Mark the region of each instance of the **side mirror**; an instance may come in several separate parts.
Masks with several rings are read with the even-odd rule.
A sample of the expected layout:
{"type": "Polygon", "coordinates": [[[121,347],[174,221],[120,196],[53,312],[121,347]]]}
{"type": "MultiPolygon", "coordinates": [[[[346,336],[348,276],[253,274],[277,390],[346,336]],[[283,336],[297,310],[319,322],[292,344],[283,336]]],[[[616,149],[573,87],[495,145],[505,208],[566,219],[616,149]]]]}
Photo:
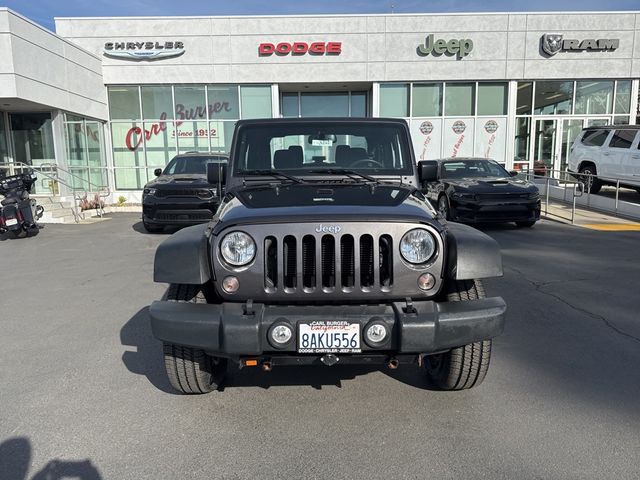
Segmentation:
{"type": "MultiPolygon", "coordinates": [[[[209,163],[207,166],[207,179],[208,183],[222,187],[225,183],[227,167],[225,163],[219,162],[221,163],[215,162],[217,163],[209,163]]],[[[221,188],[219,191],[221,192],[221,188]]]]}
{"type": "Polygon", "coordinates": [[[437,161],[431,160],[427,160],[423,161],[418,161],[418,175],[420,183],[428,182],[432,182],[437,181],[438,177],[437,175],[438,165],[437,161]]]}
{"type": "Polygon", "coordinates": [[[510,176],[512,177],[516,177],[519,173],[520,172],[516,170],[513,170],[509,171],[510,176]]]}
{"type": "Polygon", "coordinates": [[[154,175],[157,177],[159,177],[162,173],[162,169],[160,168],[156,168],[154,171],[154,175]]]}

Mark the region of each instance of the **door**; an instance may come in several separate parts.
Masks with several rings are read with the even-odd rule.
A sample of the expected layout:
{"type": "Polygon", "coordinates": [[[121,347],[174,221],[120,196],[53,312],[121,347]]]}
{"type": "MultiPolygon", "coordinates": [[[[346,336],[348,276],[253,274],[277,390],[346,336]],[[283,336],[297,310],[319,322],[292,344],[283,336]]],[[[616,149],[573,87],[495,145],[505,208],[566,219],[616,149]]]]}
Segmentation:
{"type": "Polygon", "coordinates": [[[630,178],[630,171],[628,167],[632,160],[632,154],[637,152],[637,148],[632,151],[632,146],[636,146],[635,138],[638,130],[622,129],[614,131],[609,142],[609,146],[602,149],[603,160],[601,168],[598,174],[604,177],[608,175],[615,179],[619,179],[630,178]]]}
{"type": "Polygon", "coordinates": [[[558,146],[560,150],[558,157],[559,159],[559,164],[555,167],[564,173],[567,168],[569,156],[571,152],[571,148],[575,139],[581,133],[583,126],[583,119],[562,119],[561,133],[560,136],[561,140],[558,146]]]}
{"type": "Polygon", "coordinates": [[[534,131],[533,154],[531,158],[533,159],[533,167],[535,175],[545,175],[548,171],[551,177],[553,175],[558,153],[559,129],[558,120],[550,118],[543,118],[541,119],[536,119],[534,125],[534,131]]]}
{"type": "Polygon", "coordinates": [[[627,156],[625,164],[623,166],[623,174],[625,179],[631,184],[637,187],[640,187],[640,132],[638,132],[635,144],[631,146],[630,154],[627,156]]]}

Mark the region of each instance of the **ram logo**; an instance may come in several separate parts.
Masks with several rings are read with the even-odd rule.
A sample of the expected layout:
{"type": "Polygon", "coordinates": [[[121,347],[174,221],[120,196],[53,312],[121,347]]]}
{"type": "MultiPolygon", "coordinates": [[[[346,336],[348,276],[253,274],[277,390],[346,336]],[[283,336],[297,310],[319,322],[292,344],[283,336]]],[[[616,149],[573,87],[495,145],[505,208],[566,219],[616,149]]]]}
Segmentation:
{"type": "Polygon", "coordinates": [[[314,230],[318,233],[325,233],[338,234],[342,229],[342,227],[338,225],[328,225],[318,224],[314,230]]]}
{"type": "Polygon", "coordinates": [[[543,34],[541,41],[541,47],[544,52],[550,56],[553,56],[561,50],[563,46],[563,35],[559,34],[543,34]]]}

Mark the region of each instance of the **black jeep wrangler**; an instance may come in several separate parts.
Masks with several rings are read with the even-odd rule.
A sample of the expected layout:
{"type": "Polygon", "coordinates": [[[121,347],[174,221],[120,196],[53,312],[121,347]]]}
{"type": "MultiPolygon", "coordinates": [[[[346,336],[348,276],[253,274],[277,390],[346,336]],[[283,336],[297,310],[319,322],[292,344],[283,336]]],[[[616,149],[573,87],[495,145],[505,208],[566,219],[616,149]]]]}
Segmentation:
{"type": "Polygon", "coordinates": [[[170,284],[164,300],[151,303],[150,312],[153,335],[164,343],[165,367],[173,387],[185,393],[203,393],[216,389],[223,380],[229,360],[243,367],[255,366],[267,371],[279,365],[309,365],[378,364],[393,369],[404,363],[418,363],[433,386],[448,390],[466,389],[482,383],[488,369],[492,339],[503,331],[506,307],[501,297],[486,298],[479,279],[502,276],[501,254],[495,241],[471,227],[445,221],[430,205],[418,187],[437,176],[434,167],[421,161],[416,165],[406,122],[392,119],[278,119],[238,121],[228,165],[210,164],[207,178],[224,192],[220,208],[208,224],[185,228],[165,240],[156,250],[154,280],[170,284]]]}

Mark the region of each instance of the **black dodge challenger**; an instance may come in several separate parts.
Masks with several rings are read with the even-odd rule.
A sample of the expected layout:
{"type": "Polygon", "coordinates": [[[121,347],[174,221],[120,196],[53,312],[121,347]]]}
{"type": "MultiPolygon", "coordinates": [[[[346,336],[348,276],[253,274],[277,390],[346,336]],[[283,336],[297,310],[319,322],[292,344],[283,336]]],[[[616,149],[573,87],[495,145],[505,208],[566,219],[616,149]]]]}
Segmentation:
{"type": "Polygon", "coordinates": [[[532,227],[540,217],[540,197],[538,188],[530,182],[515,177],[516,172],[510,173],[494,160],[480,158],[448,158],[430,161],[438,166],[437,180],[425,183],[425,194],[445,219],[467,223],[514,222],[520,227],[532,227]]]}

